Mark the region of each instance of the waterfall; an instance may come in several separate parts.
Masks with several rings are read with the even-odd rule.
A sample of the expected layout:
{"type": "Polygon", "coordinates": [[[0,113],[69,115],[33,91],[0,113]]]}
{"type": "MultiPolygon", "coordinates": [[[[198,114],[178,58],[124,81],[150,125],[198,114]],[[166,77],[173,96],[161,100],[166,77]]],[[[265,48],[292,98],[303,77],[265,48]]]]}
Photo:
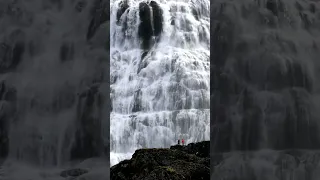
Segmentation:
{"type": "Polygon", "coordinates": [[[112,0],[110,7],[110,46],[110,93],[112,110],[110,117],[110,136],[111,166],[125,159],[130,158],[136,149],[143,148],[166,148],[177,143],[178,138],[184,137],[187,143],[209,140],[210,134],[210,61],[209,57],[210,39],[210,2],[206,0],[164,0],[152,1],[130,0],[112,0]]]}
{"type": "Polygon", "coordinates": [[[94,157],[103,157],[103,149],[109,146],[108,137],[103,137],[108,129],[108,105],[109,87],[106,82],[109,77],[108,73],[109,49],[106,45],[109,37],[108,13],[109,7],[108,1],[53,1],[31,0],[26,1],[16,0],[12,1],[6,0],[0,2],[0,130],[0,179],[46,179],[52,176],[35,173],[45,168],[52,169],[69,167],[71,163],[94,157]]]}
{"type": "Polygon", "coordinates": [[[225,0],[218,0],[211,4],[211,36],[211,72],[212,84],[214,97],[211,103],[212,116],[211,125],[211,179],[238,180],[242,179],[267,180],[312,180],[319,179],[320,172],[319,159],[320,138],[319,133],[320,124],[319,103],[319,66],[319,26],[320,22],[319,15],[320,4],[314,1],[266,0],[245,0],[241,1],[225,0]]]}

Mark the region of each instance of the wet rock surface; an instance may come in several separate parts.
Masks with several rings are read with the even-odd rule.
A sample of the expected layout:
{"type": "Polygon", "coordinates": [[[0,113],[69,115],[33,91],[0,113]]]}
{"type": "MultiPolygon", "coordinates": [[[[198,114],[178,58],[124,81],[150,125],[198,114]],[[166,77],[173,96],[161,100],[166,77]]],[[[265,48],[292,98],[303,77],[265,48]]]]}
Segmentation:
{"type": "Polygon", "coordinates": [[[209,179],[210,175],[210,168],[209,170],[210,163],[209,154],[206,152],[209,152],[209,147],[210,141],[191,144],[187,146],[173,146],[169,149],[140,149],[135,152],[131,160],[125,160],[116,165],[111,168],[111,180],[147,180],[151,179],[164,180],[170,179],[175,180],[202,180],[209,179]]]}

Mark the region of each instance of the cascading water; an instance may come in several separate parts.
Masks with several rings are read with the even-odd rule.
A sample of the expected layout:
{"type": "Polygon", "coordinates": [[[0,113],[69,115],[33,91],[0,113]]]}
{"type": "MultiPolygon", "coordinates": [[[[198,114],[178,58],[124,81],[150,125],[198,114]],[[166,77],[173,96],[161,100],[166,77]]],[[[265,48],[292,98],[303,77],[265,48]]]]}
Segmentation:
{"type": "Polygon", "coordinates": [[[176,144],[179,138],[183,138],[189,143],[210,139],[210,112],[210,63],[209,59],[210,37],[209,29],[210,25],[210,4],[209,0],[163,0],[159,1],[123,0],[112,0],[111,5],[111,25],[110,32],[111,43],[110,56],[110,91],[112,110],[110,117],[110,136],[111,166],[129,157],[139,148],[164,148],[176,144]]]}
{"type": "Polygon", "coordinates": [[[320,176],[320,138],[319,134],[320,122],[319,86],[320,68],[319,60],[320,30],[320,5],[317,1],[291,0],[216,0],[211,5],[211,36],[211,64],[212,90],[214,97],[211,105],[212,115],[211,144],[211,179],[238,180],[317,180],[320,176]]]}
{"type": "MultiPolygon", "coordinates": [[[[108,69],[109,47],[105,47],[109,37],[108,15],[109,7],[108,1],[67,1],[17,0],[11,1],[0,1],[0,102],[1,106],[0,113],[0,170],[0,180],[7,179],[11,180],[18,179],[60,179],[59,172],[48,173],[41,170],[57,169],[57,171],[71,167],[70,163],[94,157],[102,157],[104,145],[108,146],[108,136],[102,137],[107,134],[101,127],[108,129],[108,92],[109,86],[106,82],[109,78],[108,69]]],[[[107,162],[104,166],[104,172],[108,165],[109,161],[103,160],[107,162]]]]}

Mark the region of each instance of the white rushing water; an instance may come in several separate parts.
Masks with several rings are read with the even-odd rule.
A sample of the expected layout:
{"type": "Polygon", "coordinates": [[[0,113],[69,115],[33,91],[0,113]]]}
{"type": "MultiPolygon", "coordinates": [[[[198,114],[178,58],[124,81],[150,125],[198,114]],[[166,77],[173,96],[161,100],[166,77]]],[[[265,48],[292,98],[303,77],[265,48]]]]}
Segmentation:
{"type": "MultiPolygon", "coordinates": [[[[187,143],[209,140],[210,134],[210,62],[209,58],[210,40],[210,4],[209,0],[166,0],[156,1],[162,11],[163,29],[161,35],[155,35],[159,29],[159,14],[156,7],[151,7],[152,1],[131,0],[127,1],[112,0],[110,5],[111,11],[110,42],[111,46],[110,53],[111,102],[112,107],[110,127],[110,157],[112,166],[122,160],[130,158],[137,148],[152,148],[169,147],[176,144],[179,138],[184,138],[187,143]],[[150,18],[153,36],[149,48],[141,48],[142,41],[139,35],[139,27],[141,23],[139,5],[142,1],[148,3],[150,18]],[[127,8],[122,8],[127,3],[127,8]]],[[[143,36],[149,32],[142,32],[143,36]]]]}
{"type": "MultiPolygon", "coordinates": [[[[103,147],[102,127],[108,128],[107,108],[98,101],[108,94],[107,75],[108,67],[109,49],[105,47],[109,37],[107,32],[109,28],[107,23],[100,23],[94,34],[87,36],[90,22],[103,8],[103,3],[109,3],[105,1],[81,1],[77,0],[67,1],[17,0],[0,1],[0,67],[1,97],[0,101],[1,107],[0,112],[1,116],[0,123],[0,153],[8,154],[0,157],[0,180],[41,179],[65,179],[58,176],[62,169],[73,167],[79,161],[100,155],[100,151],[103,147]],[[86,147],[76,145],[78,141],[85,141],[81,136],[88,137],[94,143],[99,145],[86,147]],[[98,83],[101,93],[94,93],[88,90],[98,83]],[[52,168],[56,171],[49,173],[52,168]],[[4,162],[1,158],[7,158],[4,162]]],[[[108,169],[108,163],[104,164],[104,169],[108,169]]],[[[105,143],[109,143],[106,136],[105,143]]],[[[92,168],[95,165],[87,165],[92,168]]]]}

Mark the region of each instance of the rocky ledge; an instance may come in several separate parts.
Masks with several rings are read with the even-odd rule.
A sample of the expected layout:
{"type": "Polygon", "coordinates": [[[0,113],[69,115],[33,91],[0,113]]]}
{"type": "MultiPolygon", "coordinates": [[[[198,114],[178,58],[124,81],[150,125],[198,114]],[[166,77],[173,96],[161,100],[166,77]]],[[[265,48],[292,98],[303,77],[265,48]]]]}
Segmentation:
{"type": "Polygon", "coordinates": [[[153,179],[162,180],[201,180],[210,179],[210,160],[209,156],[210,148],[210,141],[203,141],[205,142],[193,143],[186,146],[182,146],[178,145],[169,147],[171,149],[141,149],[137,150],[132,157],[132,159],[123,161],[116,165],[111,167],[110,176],[112,180],[155,180],[153,179]]]}

